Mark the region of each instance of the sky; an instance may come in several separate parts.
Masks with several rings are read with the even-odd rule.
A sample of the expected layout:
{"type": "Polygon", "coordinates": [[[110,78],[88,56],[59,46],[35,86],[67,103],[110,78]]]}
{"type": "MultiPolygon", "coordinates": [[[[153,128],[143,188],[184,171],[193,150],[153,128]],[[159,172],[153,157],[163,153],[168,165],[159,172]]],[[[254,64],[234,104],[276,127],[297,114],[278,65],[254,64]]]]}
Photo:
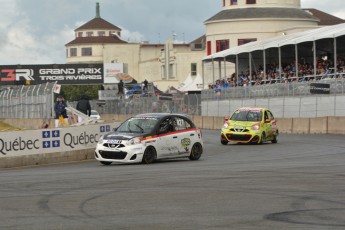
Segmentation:
{"type": "MultiPolygon", "coordinates": [[[[169,38],[176,34],[175,41],[181,43],[188,43],[205,34],[204,22],[222,10],[222,0],[96,0],[0,0],[0,65],[33,64],[62,64],[66,62],[65,45],[74,39],[74,29],[93,19],[96,14],[96,2],[100,2],[100,13],[102,18],[122,29],[122,39],[131,42],[149,41],[151,43],[163,43],[169,38]]],[[[345,19],[345,9],[342,0],[319,1],[313,0],[301,0],[301,7],[318,9],[338,17],[345,19]]]]}

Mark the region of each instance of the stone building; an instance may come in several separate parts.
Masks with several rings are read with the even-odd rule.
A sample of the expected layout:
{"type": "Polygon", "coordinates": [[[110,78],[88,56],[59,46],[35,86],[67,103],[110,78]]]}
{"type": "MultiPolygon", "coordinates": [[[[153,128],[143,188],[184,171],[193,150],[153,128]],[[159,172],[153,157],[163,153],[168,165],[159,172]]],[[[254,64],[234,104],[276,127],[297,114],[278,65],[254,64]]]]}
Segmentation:
{"type": "Polygon", "coordinates": [[[97,2],[96,9],[96,17],[75,30],[75,39],[66,45],[66,55],[67,53],[66,63],[117,63],[123,66],[124,72],[140,82],[143,82],[146,78],[149,82],[153,82],[159,89],[164,90],[171,86],[178,87],[189,75],[195,77],[201,74],[201,61],[204,54],[205,45],[204,36],[188,44],[174,44],[172,40],[168,40],[165,44],[130,43],[121,39],[121,29],[105,20],[101,18],[99,5],[97,2]]]}

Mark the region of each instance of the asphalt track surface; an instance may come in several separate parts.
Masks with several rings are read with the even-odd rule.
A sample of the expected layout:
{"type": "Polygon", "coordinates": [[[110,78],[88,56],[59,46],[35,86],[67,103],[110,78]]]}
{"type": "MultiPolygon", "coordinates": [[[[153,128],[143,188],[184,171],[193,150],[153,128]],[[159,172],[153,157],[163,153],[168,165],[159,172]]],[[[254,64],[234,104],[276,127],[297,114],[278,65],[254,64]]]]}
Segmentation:
{"type": "Polygon", "coordinates": [[[84,162],[0,170],[0,229],[132,229],[251,229],[256,230],[311,229],[315,230],[336,229],[345,229],[345,137],[336,135],[280,135],[278,144],[249,145],[237,144],[221,145],[218,136],[219,131],[203,130],[203,136],[205,144],[204,154],[198,162],[185,159],[163,161],[148,165],[117,165],[103,166],[94,160],[84,162]]]}

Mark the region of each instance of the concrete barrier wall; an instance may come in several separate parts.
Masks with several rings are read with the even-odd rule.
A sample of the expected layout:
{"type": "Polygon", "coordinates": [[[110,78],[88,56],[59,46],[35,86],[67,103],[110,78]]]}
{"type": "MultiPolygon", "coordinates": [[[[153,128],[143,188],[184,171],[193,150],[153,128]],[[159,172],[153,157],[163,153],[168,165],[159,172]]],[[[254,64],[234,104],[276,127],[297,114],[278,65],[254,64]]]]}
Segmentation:
{"type": "MultiPolygon", "coordinates": [[[[345,117],[319,117],[315,118],[277,118],[277,123],[280,133],[294,134],[345,134],[345,117]]],[[[15,127],[29,129],[42,129],[43,122],[48,122],[49,126],[50,127],[54,128],[54,119],[1,119],[5,122],[15,127]]],[[[224,123],[224,117],[220,116],[201,116],[193,115],[191,117],[196,126],[205,129],[221,129],[224,123]]],[[[109,115],[105,114],[107,115],[102,115],[102,119],[107,123],[120,122],[125,121],[133,115],[109,115]]]]}
{"type": "Polygon", "coordinates": [[[318,118],[310,118],[310,126],[309,133],[312,134],[327,134],[329,130],[328,129],[328,117],[320,117],[318,118]]]}
{"type": "MultiPolygon", "coordinates": [[[[345,134],[345,124],[345,117],[329,117],[325,117],[309,118],[277,118],[277,122],[278,128],[280,133],[293,134],[345,134]]],[[[214,130],[221,129],[224,123],[224,116],[201,116],[193,115],[191,117],[196,126],[205,129],[209,129],[214,130]]],[[[130,115],[118,115],[115,120],[121,122],[132,116],[130,115]]]]}
{"type": "Polygon", "coordinates": [[[31,155],[27,155],[10,157],[5,157],[1,158],[0,164],[0,168],[9,168],[18,167],[31,166],[42,165],[47,164],[62,163],[87,160],[94,159],[94,148],[88,149],[71,151],[55,153],[47,153],[31,155]]]}
{"type": "Polygon", "coordinates": [[[345,134],[345,117],[328,117],[328,132],[326,133],[333,134],[345,134]]]}

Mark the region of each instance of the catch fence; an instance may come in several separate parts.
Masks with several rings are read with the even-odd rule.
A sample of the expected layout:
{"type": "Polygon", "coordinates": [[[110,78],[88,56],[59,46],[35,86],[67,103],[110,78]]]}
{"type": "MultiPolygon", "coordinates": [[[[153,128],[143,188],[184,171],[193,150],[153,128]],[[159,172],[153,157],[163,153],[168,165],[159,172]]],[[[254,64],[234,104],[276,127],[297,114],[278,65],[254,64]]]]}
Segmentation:
{"type": "Polygon", "coordinates": [[[53,89],[56,83],[44,83],[46,84],[34,85],[10,86],[3,87],[5,86],[0,87],[0,118],[51,118],[53,111],[53,89]]]}

